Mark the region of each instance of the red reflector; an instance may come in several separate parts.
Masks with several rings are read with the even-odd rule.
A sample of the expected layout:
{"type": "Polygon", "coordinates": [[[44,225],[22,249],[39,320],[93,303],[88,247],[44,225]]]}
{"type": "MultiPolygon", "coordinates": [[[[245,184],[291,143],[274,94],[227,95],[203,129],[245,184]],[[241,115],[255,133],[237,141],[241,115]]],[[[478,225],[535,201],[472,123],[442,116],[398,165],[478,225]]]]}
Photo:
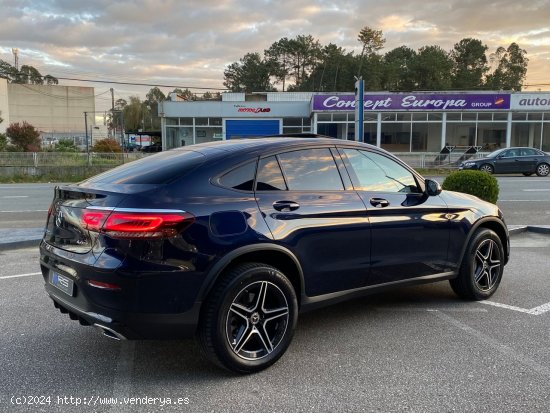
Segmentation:
{"type": "Polygon", "coordinates": [[[87,280],[88,284],[93,287],[101,289],[117,291],[122,289],[119,285],[92,280],[87,280]]]}

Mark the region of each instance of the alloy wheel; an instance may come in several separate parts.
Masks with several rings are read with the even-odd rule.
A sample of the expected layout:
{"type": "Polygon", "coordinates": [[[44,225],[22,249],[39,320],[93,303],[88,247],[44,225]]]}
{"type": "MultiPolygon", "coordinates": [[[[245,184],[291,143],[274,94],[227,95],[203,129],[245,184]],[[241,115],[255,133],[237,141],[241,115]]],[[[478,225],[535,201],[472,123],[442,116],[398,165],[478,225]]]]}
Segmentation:
{"type": "Polygon", "coordinates": [[[487,239],[482,242],[478,246],[474,256],[474,281],[477,287],[482,291],[488,291],[492,289],[499,280],[499,278],[501,271],[501,256],[499,248],[494,240],[490,239],[487,239]]]}
{"type": "Polygon", "coordinates": [[[549,174],[550,170],[550,166],[546,164],[542,164],[538,166],[537,170],[537,174],[540,176],[546,176],[549,174]]]}
{"type": "Polygon", "coordinates": [[[480,167],[480,171],[482,171],[491,174],[493,173],[493,167],[491,165],[485,164],[480,167]]]}
{"type": "Polygon", "coordinates": [[[230,347],[236,355],[246,360],[259,360],[271,354],[280,343],[285,335],[290,315],[288,302],[284,294],[278,286],[268,281],[258,281],[248,285],[238,293],[229,308],[226,320],[226,336],[230,347]]]}

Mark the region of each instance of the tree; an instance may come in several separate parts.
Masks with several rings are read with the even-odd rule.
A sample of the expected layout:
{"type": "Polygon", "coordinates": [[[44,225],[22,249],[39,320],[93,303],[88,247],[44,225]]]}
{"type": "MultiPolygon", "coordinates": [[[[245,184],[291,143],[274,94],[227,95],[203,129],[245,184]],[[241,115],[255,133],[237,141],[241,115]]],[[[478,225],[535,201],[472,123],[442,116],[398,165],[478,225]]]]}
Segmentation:
{"type": "Polygon", "coordinates": [[[282,83],[282,91],[285,91],[285,84],[290,75],[291,61],[291,41],[285,37],[274,43],[264,52],[265,58],[270,67],[269,69],[271,74],[277,81],[282,83]]]}
{"type": "Polygon", "coordinates": [[[55,151],[60,152],[78,152],[78,148],[75,144],[73,139],[65,138],[60,140],[56,143],[55,147],[55,151]]]}
{"type": "Polygon", "coordinates": [[[451,50],[450,55],[454,65],[453,70],[452,83],[452,87],[456,89],[478,89],[484,87],[484,78],[489,69],[486,52],[489,48],[479,40],[470,38],[466,38],[455,44],[453,50],[451,50]]]}
{"type": "Polygon", "coordinates": [[[361,29],[358,36],[358,40],[363,46],[361,55],[369,56],[373,54],[382,49],[386,41],[381,30],[376,30],[366,26],[361,29]]]}
{"type": "Polygon", "coordinates": [[[6,135],[2,133],[0,133],[0,152],[4,152],[7,151],[8,147],[8,140],[6,135]]]}
{"type": "Polygon", "coordinates": [[[321,57],[321,47],[319,41],[315,39],[310,35],[298,35],[296,38],[290,41],[290,77],[294,80],[294,85],[288,88],[288,90],[304,90],[301,85],[318,65],[321,57]]]}
{"type": "Polygon", "coordinates": [[[41,143],[40,134],[36,128],[25,121],[21,123],[12,123],[6,130],[6,134],[10,140],[12,145],[17,151],[26,152],[33,152],[40,151],[41,143]]]}
{"type": "Polygon", "coordinates": [[[382,88],[386,90],[401,91],[409,91],[414,89],[416,85],[412,69],[417,55],[415,51],[405,46],[401,46],[386,53],[383,58],[383,71],[382,88]]]}
{"type": "Polygon", "coordinates": [[[486,85],[495,90],[508,90],[521,91],[527,70],[528,60],[525,50],[520,48],[516,43],[511,43],[507,49],[499,47],[495,53],[491,55],[491,59],[496,67],[494,71],[486,77],[486,85]]]}
{"type": "Polygon", "coordinates": [[[453,63],[448,54],[440,46],[425,46],[420,48],[413,64],[413,72],[418,90],[450,90],[451,83],[453,63]]]}
{"type": "Polygon", "coordinates": [[[159,102],[166,100],[166,97],[162,91],[157,87],[153,87],[147,94],[144,103],[146,111],[145,115],[149,119],[150,123],[145,125],[150,128],[150,130],[160,129],[161,125],[161,121],[158,112],[158,108],[159,102]]]}
{"type": "Polygon", "coordinates": [[[39,71],[35,68],[27,65],[23,65],[20,70],[18,75],[18,79],[17,83],[28,84],[43,84],[44,82],[43,78],[39,71]]]}
{"type": "Polygon", "coordinates": [[[246,92],[248,93],[256,91],[271,91],[275,90],[270,81],[270,74],[269,65],[266,61],[262,59],[259,53],[248,53],[238,62],[234,62],[227,67],[224,72],[224,85],[233,92],[246,92]]]}
{"type": "Polygon", "coordinates": [[[122,152],[122,150],[120,146],[116,140],[109,138],[105,138],[107,139],[98,140],[93,146],[93,152],[108,153],[118,153],[122,152]]]}
{"type": "Polygon", "coordinates": [[[129,103],[126,104],[123,109],[124,123],[126,131],[136,132],[143,128],[145,113],[146,115],[145,107],[143,103],[138,96],[129,96],[129,103]]]}
{"type": "Polygon", "coordinates": [[[27,65],[23,65],[19,71],[13,66],[7,62],[0,60],[0,78],[5,78],[11,83],[34,84],[58,84],[58,79],[50,75],[42,76],[38,70],[32,66],[27,65]]]}
{"type": "Polygon", "coordinates": [[[328,91],[349,90],[353,89],[354,81],[353,77],[356,73],[356,61],[352,52],[348,52],[344,49],[331,43],[321,49],[320,57],[320,61],[313,70],[312,73],[302,80],[300,86],[296,89],[307,91],[328,91]]]}

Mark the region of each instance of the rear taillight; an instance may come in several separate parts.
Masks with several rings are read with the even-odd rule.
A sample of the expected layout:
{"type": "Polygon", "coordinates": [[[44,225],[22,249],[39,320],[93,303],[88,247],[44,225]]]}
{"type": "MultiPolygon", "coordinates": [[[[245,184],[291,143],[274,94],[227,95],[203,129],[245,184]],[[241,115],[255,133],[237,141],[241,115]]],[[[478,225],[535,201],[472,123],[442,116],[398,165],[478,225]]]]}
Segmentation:
{"type": "Polygon", "coordinates": [[[194,218],[192,214],[183,211],[173,212],[148,211],[127,209],[121,210],[103,210],[87,209],[82,212],[81,218],[82,226],[91,231],[104,233],[114,238],[167,238],[175,236],[193,222],[194,218]]]}

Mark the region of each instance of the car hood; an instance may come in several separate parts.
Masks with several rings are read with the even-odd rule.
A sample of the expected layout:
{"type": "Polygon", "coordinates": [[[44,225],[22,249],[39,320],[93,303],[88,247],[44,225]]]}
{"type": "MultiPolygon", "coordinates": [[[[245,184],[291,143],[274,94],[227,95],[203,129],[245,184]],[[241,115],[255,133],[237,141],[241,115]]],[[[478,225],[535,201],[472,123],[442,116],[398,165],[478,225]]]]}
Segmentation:
{"type": "Polygon", "coordinates": [[[462,162],[462,164],[469,162],[478,163],[483,163],[490,162],[494,161],[494,158],[488,158],[487,157],[483,158],[469,159],[462,162]]]}

